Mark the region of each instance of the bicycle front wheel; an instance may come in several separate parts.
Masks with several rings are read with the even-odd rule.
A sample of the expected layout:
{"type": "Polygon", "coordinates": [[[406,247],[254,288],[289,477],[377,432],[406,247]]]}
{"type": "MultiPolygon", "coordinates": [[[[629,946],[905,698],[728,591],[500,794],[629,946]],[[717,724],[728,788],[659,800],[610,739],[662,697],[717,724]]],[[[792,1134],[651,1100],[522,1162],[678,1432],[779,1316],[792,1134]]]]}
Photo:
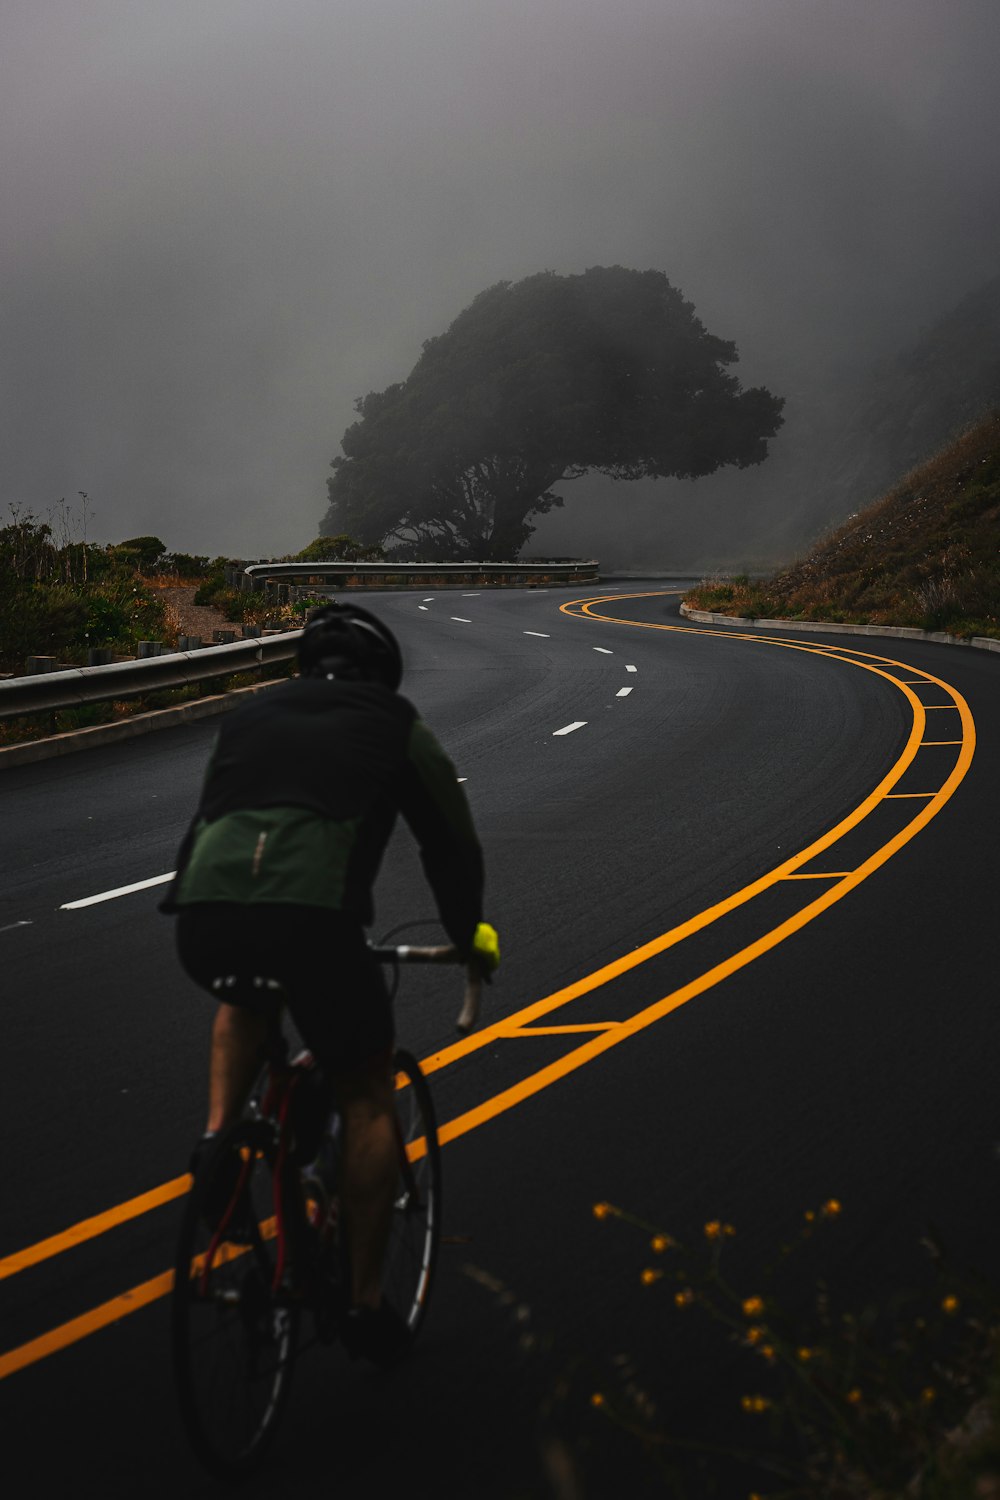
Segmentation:
{"type": "Polygon", "coordinates": [[[426,1315],[436,1266],[441,1224],[441,1166],[436,1124],[430,1090],[414,1056],[399,1050],[394,1057],[396,1122],[399,1154],[392,1218],[383,1272],[383,1294],[416,1335],[426,1315]]]}
{"type": "Polygon", "coordinates": [[[173,1367],[182,1420],[195,1452],[212,1472],[227,1478],[244,1472],[258,1460],[271,1438],[289,1390],[298,1330],[298,1307],[277,1262],[283,1240],[276,1212],[273,1169],[274,1132],[264,1121],[238,1123],[223,1132],[201,1165],[185,1208],[178,1244],[171,1314],[173,1367]]]}

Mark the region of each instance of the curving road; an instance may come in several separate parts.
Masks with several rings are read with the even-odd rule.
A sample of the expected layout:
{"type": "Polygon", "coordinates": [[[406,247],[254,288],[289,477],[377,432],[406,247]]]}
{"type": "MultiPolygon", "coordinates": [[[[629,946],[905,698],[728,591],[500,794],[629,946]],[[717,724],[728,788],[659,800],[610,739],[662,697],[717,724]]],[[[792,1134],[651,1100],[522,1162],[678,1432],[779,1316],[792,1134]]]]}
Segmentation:
{"type": "MultiPolygon", "coordinates": [[[[408,691],[455,759],[488,852],[488,913],[504,937],[504,962],[476,1037],[454,1045],[449,1026],[458,997],[425,975],[406,984],[399,1030],[431,1068],[446,1141],[447,1241],[432,1319],[413,1363],[388,1380],[350,1371],[336,1352],[307,1354],[274,1462],[256,1489],[274,1495],[337,1467],[346,1495],[532,1496],[557,1495],[551,1433],[568,1442],[580,1496],[657,1492],[640,1452],[588,1406],[591,1389],[611,1389],[613,1357],[628,1355],[671,1428],[737,1437],[739,1374],[732,1357],[669,1307],[669,1290],[641,1286],[642,1236],[592,1218],[591,1204],[609,1198],[691,1240],[709,1218],[733,1221],[747,1275],[808,1207],[833,1194],[846,1204],[827,1267],[844,1291],[877,1289],[920,1270],[916,1240],[928,1218],[945,1229],[958,1256],[989,1263],[997,1241],[997,893],[998,667],[993,656],[923,644],[689,627],[660,583],[571,596],[558,592],[399,594],[371,601],[404,642],[408,691]],[[556,1340],[552,1350],[522,1348],[525,1327],[556,1340]],[[568,1400],[549,1412],[560,1375],[572,1368],[568,1400]],[[344,1413],[332,1461],[326,1450],[332,1412],[344,1413]],[[531,1315],[517,1322],[498,1283],[531,1315]]],[[[5,1189],[0,1221],[3,1327],[0,1396],[12,1461],[35,1462],[58,1411],[60,1440],[46,1471],[88,1493],[213,1494],[182,1445],[167,1376],[162,1275],[169,1264],[186,1148],[200,1127],[209,1009],[178,973],[156,885],[113,895],[169,872],[214,731],[204,723],[5,774],[0,954],[4,983],[5,1189]]],[[[429,914],[413,847],[399,835],[380,880],[380,927],[429,914]]]]}

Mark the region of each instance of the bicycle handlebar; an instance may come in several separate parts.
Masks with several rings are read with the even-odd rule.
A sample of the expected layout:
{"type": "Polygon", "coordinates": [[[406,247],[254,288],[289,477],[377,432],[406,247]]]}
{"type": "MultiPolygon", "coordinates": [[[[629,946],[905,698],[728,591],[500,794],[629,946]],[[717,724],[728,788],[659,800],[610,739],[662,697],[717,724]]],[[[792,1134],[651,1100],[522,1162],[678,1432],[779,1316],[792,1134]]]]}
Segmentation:
{"type": "MultiPolygon", "coordinates": [[[[453,945],[419,946],[410,945],[384,946],[372,944],[370,949],[377,960],[386,963],[425,963],[456,964],[464,962],[457,949],[453,945]]],[[[457,1029],[463,1036],[474,1030],[478,1020],[481,1002],[482,974],[477,964],[467,963],[466,968],[466,982],[462,1007],[456,1022],[457,1029]]]]}

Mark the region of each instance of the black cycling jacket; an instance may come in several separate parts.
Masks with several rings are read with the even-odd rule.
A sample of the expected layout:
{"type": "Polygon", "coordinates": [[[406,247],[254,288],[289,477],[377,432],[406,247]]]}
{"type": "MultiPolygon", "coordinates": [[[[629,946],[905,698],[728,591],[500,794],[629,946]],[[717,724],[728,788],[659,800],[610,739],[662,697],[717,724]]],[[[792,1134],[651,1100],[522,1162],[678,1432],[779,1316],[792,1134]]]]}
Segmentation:
{"type": "Polygon", "coordinates": [[[373,918],[372,887],[398,812],[402,814],[418,841],[424,868],[450,939],[466,951],[482,914],[483,863],[467,802],[451,762],[408,700],[377,683],[299,677],[262,692],[224,718],[207,772],[199,806],[179,852],[177,873],[160,908],[167,912],[202,902],[289,903],[350,913],[367,925],[373,918]]]}

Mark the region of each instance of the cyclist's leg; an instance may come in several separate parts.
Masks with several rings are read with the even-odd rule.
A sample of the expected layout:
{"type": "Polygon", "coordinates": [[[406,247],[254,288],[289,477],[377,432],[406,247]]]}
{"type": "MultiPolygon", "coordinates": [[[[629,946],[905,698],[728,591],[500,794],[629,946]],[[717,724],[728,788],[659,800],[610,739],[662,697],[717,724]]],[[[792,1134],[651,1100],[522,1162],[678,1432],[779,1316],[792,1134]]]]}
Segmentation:
{"type": "Polygon", "coordinates": [[[276,978],[271,972],[275,958],[272,945],[266,939],[271,927],[263,912],[231,903],[203,903],[184,908],[179,913],[176,932],[178,955],[188,975],[219,1003],[213,1024],[210,1053],[208,1118],[204,1137],[211,1137],[238,1117],[264,1056],[269,1016],[275,1012],[275,1001],[268,992],[253,990],[248,982],[255,977],[276,978]],[[236,1004],[223,997],[230,993],[239,1000],[236,1004]]]}
{"type": "Polygon", "coordinates": [[[392,1213],[398,1154],[394,1118],[394,1081],[389,1057],[381,1057],[362,1069],[336,1075],[336,1090],[345,1126],[342,1158],[342,1199],[345,1211],[352,1276],[352,1300],[355,1306],[379,1307],[381,1300],[381,1272],[392,1213]]]}
{"type": "Polygon", "coordinates": [[[267,1036],[267,1021],[264,1015],[241,1006],[220,1001],[213,1026],[210,1057],[208,1118],[206,1124],[206,1134],[214,1134],[237,1118],[260,1067],[267,1036]]]}
{"type": "Polygon", "coordinates": [[[321,923],[314,911],[297,949],[297,970],[288,979],[290,1011],[306,1043],[327,1076],[332,1079],[344,1121],[341,1190],[352,1268],[352,1297],[355,1305],[377,1308],[380,1301],[380,1270],[391,1217],[397,1157],[393,1096],[394,1078],[391,1065],[394,1037],[391,1004],[381,969],[368,950],[361,924],[343,914],[331,914],[321,923]]]}

